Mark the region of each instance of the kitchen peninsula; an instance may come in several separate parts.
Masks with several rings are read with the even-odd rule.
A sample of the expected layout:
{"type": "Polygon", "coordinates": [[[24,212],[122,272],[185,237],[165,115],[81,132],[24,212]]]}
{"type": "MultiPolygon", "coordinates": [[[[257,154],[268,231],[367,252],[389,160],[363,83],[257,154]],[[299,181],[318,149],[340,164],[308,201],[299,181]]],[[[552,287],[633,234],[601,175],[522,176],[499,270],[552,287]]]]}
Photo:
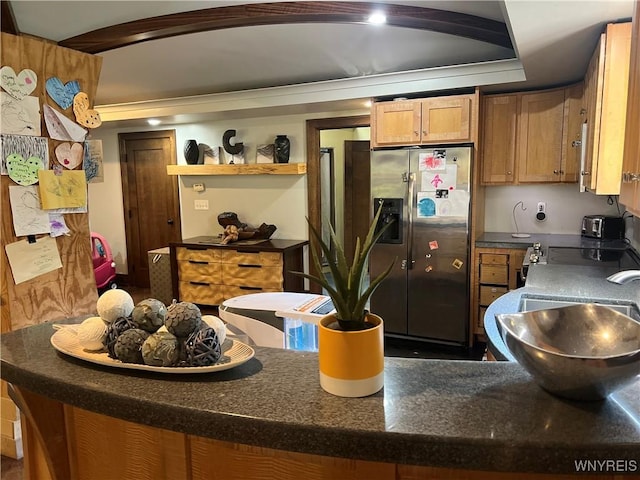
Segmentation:
{"type": "MultiPolygon", "coordinates": [[[[630,386],[604,402],[583,403],[560,400],[541,390],[518,364],[511,362],[483,362],[385,358],[385,389],[376,395],[356,400],[327,395],[319,386],[316,353],[257,347],[255,358],[230,370],[205,374],[177,375],[122,370],[86,363],[59,353],[48,343],[54,330],[49,322],[1,335],[1,376],[15,388],[14,396],[28,422],[25,445],[28,451],[25,464],[30,479],[109,479],[118,478],[157,479],[332,479],[363,478],[371,479],[460,478],[481,480],[514,478],[512,471],[528,473],[517,478],[565,479],[581,477],[574,462],[616,459],[631,468],[640,448],[640,383],[630,386]]],[[[600,470],[597,479],[613,479],[616,472],[600,470]]]]}

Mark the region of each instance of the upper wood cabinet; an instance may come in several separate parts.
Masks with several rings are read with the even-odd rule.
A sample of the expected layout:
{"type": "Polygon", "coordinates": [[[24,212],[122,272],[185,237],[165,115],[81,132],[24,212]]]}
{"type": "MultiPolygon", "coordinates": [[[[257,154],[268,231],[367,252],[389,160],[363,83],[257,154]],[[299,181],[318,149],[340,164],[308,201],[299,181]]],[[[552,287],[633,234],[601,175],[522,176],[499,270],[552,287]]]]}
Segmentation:
{"type": "MultiPolygon", "coordinates": [[[[631,37],[631,23],[607,24],[606,31],[602,35],[590,61],[585,78],[585,92],[587,119],[587,134],[586,157],[583,172],[586,188],[596,194],[615,195],[620,194],[620,187],[625,136],[626,111],[628,92],[631,37]]],[[[638,136],[638,129],[631,134],[638,136]]]]}
{"type": "Polygon", "coordinates": [[[560,175],[562,159],[562,144],[564,109],[564,89],[546,92],[525,94],[520,96],[520,106],[518,118],[516,159],[518,168],[517,178],[519,183],[533,183],[556,182],[560,181],[560,175]]]}
{"type": "Polygon", "coordinates": [[[485,96],[483,100],[482,139],[482,184],[555,183],[572,183],[577,181],[578,173],[582,116],[582,82],[569,87],[533,92],[485,96]]]}
{"type": "Polygon", "coordinates": [[[622,172],[622,181],[620,191],[620,202],[625,205],[627,209],[636,216],[640,216],[640,85],[640,2],[636,2],[636,7],[634,17],[631,44],[631,56],[628,92],[624,157],[622,172]]]}
{"type": "Polygon", "coordinates": [[[515,176],[516,125],[518,106],[518,95],[493,95],[483,97],[483,113],[481,142],[482,154],[482,182],[490,184],[509,184],[514,182],[515,176]]]}
{"type": "Polygon", "coordinates": [[[472,142],[473,128],[473,103],[474,95],[453,95],[451,96],[419,99],[378,102],[374,103],[372,110],[372,127],[371,144],[372,148],[390,146],[472,142]]]}

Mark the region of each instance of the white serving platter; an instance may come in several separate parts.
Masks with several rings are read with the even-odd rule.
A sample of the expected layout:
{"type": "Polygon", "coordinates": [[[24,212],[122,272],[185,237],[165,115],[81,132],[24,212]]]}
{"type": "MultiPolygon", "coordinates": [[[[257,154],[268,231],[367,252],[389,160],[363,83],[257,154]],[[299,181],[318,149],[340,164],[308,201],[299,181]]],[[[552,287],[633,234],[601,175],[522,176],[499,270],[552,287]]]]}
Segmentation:
{"type": "Polygon", "coordinates": [[[227,338],[222,346],[222,356],[218,362],[209,366],[179,367],[167,367],[151,366],[142,364],[126,363],[109,357],[105,350],[99,352],[86,350],[79,344],[76,332],[72,325],[56,325],[57,329],[51,337],[50,341],[53,347],[63,354],[96,364],[117,368],[173,374],[184,374],[207,373],[230,369],[245,363],[255,355],[253,348],[235,339],[227,338]]]}

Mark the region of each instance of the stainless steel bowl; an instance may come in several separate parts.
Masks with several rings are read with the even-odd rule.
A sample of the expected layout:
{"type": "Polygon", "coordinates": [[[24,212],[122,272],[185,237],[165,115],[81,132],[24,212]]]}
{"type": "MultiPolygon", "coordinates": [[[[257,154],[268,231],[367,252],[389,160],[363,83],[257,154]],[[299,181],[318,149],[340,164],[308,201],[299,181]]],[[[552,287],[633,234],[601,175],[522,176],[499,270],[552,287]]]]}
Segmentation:
{"type": "Polygon", "coordinates": [[[508,314],[496,314],[498,328],[505,343],[518,362],[530,373],[541,387],[556,395],[576,400],[602,400],[616,390],[640,379],[640,324],[624,314],[607,307],[595,304],[576,304],[557,308],[508,314]]]}

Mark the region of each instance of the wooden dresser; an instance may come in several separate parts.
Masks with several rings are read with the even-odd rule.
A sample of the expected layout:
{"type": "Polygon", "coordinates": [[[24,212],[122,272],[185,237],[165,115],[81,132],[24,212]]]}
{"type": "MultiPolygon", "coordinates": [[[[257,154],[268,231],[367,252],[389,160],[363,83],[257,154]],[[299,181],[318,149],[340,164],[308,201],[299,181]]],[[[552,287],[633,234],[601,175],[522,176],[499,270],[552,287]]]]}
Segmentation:
{"type": "Polygon", "coordinates": [[[276,239],[257,242],[249,240],[236,242],[226,245],[219,244],[219,237],[201,236],[170,244],[170,251],[173,291],[174,298],[202,305],[218,305],[228,298],[252,293],[288,291],[303,292],[303,277],[290,273],[293,271],[303,271],[303,247],[309,243],[305,240],[292,240],[276,239]]]}

